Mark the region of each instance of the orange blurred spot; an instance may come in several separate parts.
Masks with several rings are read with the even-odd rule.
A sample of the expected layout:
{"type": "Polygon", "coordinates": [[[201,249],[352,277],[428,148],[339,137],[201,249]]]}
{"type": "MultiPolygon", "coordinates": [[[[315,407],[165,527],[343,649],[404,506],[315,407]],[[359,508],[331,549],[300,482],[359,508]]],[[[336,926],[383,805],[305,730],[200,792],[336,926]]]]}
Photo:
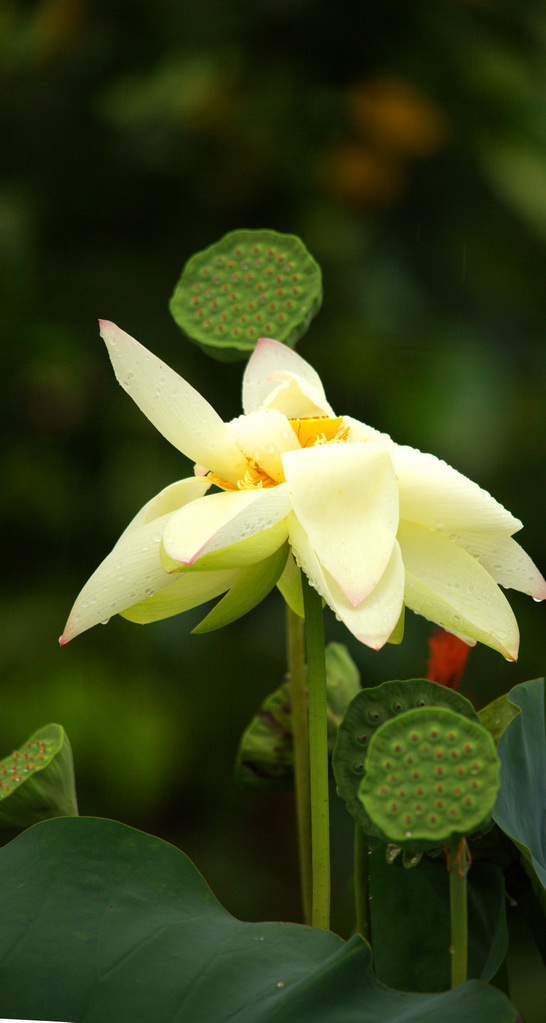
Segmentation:
{"type": "Polygon", "coordinates": [[[413,157],[427,157],[438,151],[444,143],[447,135],[447,127],[445,115],[429,97],[410,82],[386,75],[373,81],[354,86],[349,95],[350,110],[357,126],[373,145],[392,153],[413,157]]]}
{"type": "Polygon", "coordinates": [[[427,670],[427,679],[432,680],[451,689],[457,689],[471,648],[463,641],[456,636],[442,629],[438,629],[429,637],[429,658],[427,670]]]}
{"type": "Polygon", "coordinates": [[[388,155],[359,144],[348,144],[337,147],[331,154],[325,172],[325,178],[330,188],[349,201],[363,202],[386,203],[400,195],[405,183],[405,175],[401,166],[388,155]]]}
{"type": "Polygon", "coordinates": [[[35,10],[31,31],[32,39],[34,46],[34,55],[37,61],[48,61],[54,59],[75,45],[84,29],[87,13],[85,0],[42,0],[35,10]]]}

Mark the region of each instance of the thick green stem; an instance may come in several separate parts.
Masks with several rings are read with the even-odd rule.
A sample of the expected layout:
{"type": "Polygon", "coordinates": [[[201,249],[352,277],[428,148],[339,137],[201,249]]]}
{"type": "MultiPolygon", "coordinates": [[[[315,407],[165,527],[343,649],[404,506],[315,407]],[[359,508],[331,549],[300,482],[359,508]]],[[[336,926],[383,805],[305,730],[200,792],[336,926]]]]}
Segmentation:
{"type": "Polygon", "coordinates": [[[355,822],[354,833],[354,877],[356,924],[357,931],[371,946],[371,923],[369,893],[369,845],[365,834],[359,825],[355,822]]]}
{"type": "Polygon", "coordinates": [[[287,606],[287,647],[291,694],[291,711],[294,748],[294,770],[301,892],[304,923],[311,924],[312,914],[312,872],[310,787],[307,679],[305,653],[304,620],[287,606]]]}
{"type": "Polygon", "coordinates": [[[309,754],[311,793],[312,875],[312,925],[318,928],[329,929],[330,915],[329,791],[328,784],[327,707],[324,628],[321,597],[310,585],[302,572],[303,595],[306,623],[307,670],[309,710],[309,754]]]}
{"type": "Polygon", "coordinates": [[[466,981],[467,977],[467,873],[468,869],[466,840],[462,839],[459,843],[452,843],[449,847],[450,871],[450,904],[451,926],[451,988],[466,981]]]}

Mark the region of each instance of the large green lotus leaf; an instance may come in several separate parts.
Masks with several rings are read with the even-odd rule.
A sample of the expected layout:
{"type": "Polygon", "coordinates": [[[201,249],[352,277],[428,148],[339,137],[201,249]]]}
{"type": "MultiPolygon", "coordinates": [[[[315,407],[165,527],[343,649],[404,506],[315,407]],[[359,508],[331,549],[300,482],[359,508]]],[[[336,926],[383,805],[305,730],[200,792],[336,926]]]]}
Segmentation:
{"type": "Polygon", "coordinates": [[[546,913],[546,747],[545,686],[543,678],[529,681],[515,687],[509,694],[509,701],[522,710],[506,728],[499,742],[498,753],[501,760],[501,786],[493,812],[494,819],[502,829],[516,844],[523,854],[523,859],[543,909],[546,913]]]}
{"type": "Polygon", "coordinates": [[[516,1010],[500,992],[474,980],[442,994],[417,995],[388,990],[372,975],[369,948],[358,936],[346,943],[333,934],[295,924],[275,923],[243,923],[230,916],[219,904],[196,869],[179,850],[159,840],[112,821],[88,818],[62,818],[36,825],[0,851],[0,882],[3,894],[0,921],[0,1013],[8,1017],[69,1020],[73,1023],[229,1023],[452,1023],[479,1019],[481,1023],[516,1023],[516,1010]]]}
{"type": "MultiPolygon", "coordinates": [[[[425,855],[417,866],[407,869],[400,858],[388,863],[383,846],[372,852],[369,858],[371,894],[371,930],[375,953],[374,964],[379,979],[390,986],[413,991],[438,991],[448,989],[450,982],[450,955],[449,879],[444,855],[433,859],[425,855]]],[[[472,865],[468,875],[468,904],[469,922],[468,977],[489,981],[495,976],[506,955],[508,943],[503,872],[497,866],[486,862],[479,862],[472,865]]]]}

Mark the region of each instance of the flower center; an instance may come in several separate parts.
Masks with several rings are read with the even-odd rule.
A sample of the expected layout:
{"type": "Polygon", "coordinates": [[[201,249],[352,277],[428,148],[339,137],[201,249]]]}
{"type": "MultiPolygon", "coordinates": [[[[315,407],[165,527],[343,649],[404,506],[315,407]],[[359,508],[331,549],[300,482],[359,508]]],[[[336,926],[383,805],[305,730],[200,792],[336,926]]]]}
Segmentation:
{"type": "Polygon", "coordinates": [[[208,479],[221,489],[234,491],[241,490],[270,488],[277,485],[277,481],[270,476],[257,462],[247,459],[248,463],[248,467],[243,476],[235,483],[225,479],[210,470],[207,475],[208,479]]]}
{"type": "Polygon", "coordinates": [[[235,489],[256,489],[269,488],[277,485],[277,481],[272,478],[258,463],[249,460],[249,466],[242,478],[238,480],[235,489]]]}
{"type": "MultiPolygon", "coordinates": [[[[349,432],[349,427],[343,426],[341,417],[306,417],[288,420],[297,436],[302,448],[325,444],[343,442],[347,440],[349,432]]],[[[248,466],[243,476],[236,483],[228,481],[210,470],[207,475],[213,484],[224,490],[241,490],[271,488],[277,485],[278,481],[273,478],[256,462],[247,458],[248,466]]]]}
{"type": "Polygon", "coordinates": [[[347,440],[349,432],[349,427],[342,427],[342,417],[307,417],[303,418],[290,419],[289,421],[303,449],[304,448],[322,444],[343,442],[347,440]]]}

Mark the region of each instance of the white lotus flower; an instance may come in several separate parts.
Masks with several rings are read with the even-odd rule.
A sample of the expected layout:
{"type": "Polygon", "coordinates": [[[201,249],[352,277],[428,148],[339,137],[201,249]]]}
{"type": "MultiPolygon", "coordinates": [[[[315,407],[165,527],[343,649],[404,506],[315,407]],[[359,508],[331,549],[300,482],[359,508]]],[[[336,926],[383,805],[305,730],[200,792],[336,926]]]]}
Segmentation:
{"type": "Polygon", "coordinates": [[[522,525],[484,490],[436,457],[393,442],[389,437],[347,416],[336,417],[325,396],[319,376],[298,354],[274,340],[261,339],[249,361],[243,379],[243,415],[226,424],[196,390],[116,325],[103,320],[101,328],[119,382],[156,427],[179,450],[196,462],[195,475],[167,487],[141,510],[80,593],[61,638],[61,644],[116,613],[141,623],[162,619],[226,593],[201,625],[201,632],[221,626],[251,609],[276,583],[290,605],[301,611],[300,567],[336,615],[360,641],[375,649],[400,636],[404,605],[472,643],[480,641],[516,660],[519,627],[498,583],[546,599],[546,582],[512,536],[522,525]]]}

